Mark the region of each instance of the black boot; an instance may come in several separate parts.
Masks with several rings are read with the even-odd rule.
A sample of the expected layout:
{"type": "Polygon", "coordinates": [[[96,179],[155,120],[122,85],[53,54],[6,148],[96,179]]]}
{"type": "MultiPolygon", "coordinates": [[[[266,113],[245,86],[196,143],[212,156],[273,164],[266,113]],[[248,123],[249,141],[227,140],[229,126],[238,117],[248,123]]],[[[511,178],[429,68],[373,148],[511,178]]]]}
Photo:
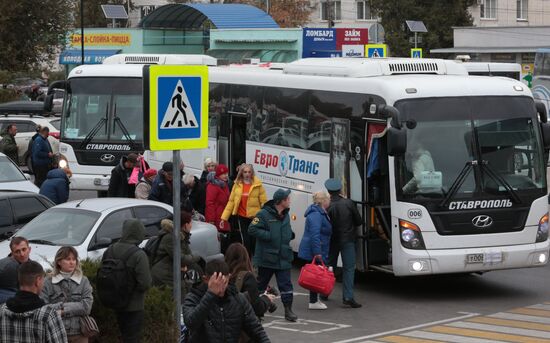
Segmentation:
{"type": "Polygon", "coordinates": [[[292,322],[296,322],[298,318],[298,316],[292,312],[292,304],[284,304],[285,314],[285,319],[288,321],[292,322]]]}

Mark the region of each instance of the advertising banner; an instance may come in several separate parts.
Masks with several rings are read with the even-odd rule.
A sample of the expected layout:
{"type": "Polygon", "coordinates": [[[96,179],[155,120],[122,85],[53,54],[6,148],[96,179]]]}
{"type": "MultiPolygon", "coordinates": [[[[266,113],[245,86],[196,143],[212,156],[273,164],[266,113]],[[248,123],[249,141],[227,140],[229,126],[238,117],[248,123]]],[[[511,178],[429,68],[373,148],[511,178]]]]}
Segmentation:
{"type": "Polygon", "coordinates": [[[274,185],[278,187],[287,188],[308,192],[312,192],[324,189],[324,183],[329,177],[329,168],[330,154],[326,154],[280,146],[258,143],[247,141],[246,161],[253,165],[255,171],[264,184],[274,185]]]}
{"type": "Polygon", "coordinates": [[[303,28],[303,53],[302,57],[321,57],[318,52],[325,52],[336,51],[336,29],[330,28],[303,28]]]}
{"type": "Polygon", "coordinates": [[[336,50],[343,50],[343,45],[364,45],[368,44],[368,29],[364,28],[336,28],[336,50]]]}
{"type": "MultiPolygon", "coordinates": [[[[93,34],[84,34],[84,42],[85,46],[131,46],[131,34],[105,33],[95,33],[93,34]]],[[[71,37],[71,46],[81,46],[81,34],[72,34],[71,37]]]]}
{"type": "Polygon", "coordinates": [[[364,57],[365,47],[364,45],[342,45],[342,57],[364,57]]]}

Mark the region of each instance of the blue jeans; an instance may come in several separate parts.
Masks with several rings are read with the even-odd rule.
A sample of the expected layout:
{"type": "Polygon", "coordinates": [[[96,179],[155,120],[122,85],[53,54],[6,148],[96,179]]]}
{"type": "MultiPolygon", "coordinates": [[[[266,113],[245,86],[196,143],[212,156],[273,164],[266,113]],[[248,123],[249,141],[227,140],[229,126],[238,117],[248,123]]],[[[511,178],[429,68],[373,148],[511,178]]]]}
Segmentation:
{"type": "Polygon", "coordinates": [[[343,267],[342,265],[343,296],[343,300],[353,300],[353,290],[354,282],[356,257],[355,248],[355,242],[333,242],[331,245],[331,249],[330,253],[329,264],[335,267],[337,263],[338,255],[341,254],[343,267]]]}
{"type": "Polygon", "coordinates": [[[16,293],[16,291],[15,290],[7,289],[0,289],[0,304],[1,304],[5,303],[8,299],[14,297],[16,293]]]}
{"type": "Polygon", "coordinates": [[[291,280],[291,269],[282,270],[278,270],[269,268],[259,267],[258,270],[258,286],[260,294],[264,293],[274,273],[276,278],[279,289],[281,295],[281,299],[282,303],[287,305],[292,304],[293,300],[293,286],[291,280]]]}

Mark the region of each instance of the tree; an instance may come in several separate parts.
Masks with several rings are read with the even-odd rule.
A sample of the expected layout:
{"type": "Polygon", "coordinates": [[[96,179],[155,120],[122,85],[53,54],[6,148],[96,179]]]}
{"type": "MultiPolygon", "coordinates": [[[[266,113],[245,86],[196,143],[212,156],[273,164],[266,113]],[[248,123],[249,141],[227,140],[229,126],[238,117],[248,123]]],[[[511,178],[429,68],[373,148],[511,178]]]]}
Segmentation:
{"type": "Polygon", "coordinates": [[[458,26],[472,26],[472,19],[468,11],[468,7],[472,5],[475,0],[443,0],[439,1],[425,0],[371,0],[371,8],[375,13],[379,13],[380,20],[385,29],[385,38],[386,42],[389,46],[392,56],[410,56],[410,48],[415,46],[409,40],[410,37],[414,37],[414,33],[410,32],[405,24],[405,20],[412,20],[423,21],[428,30],[428,33],[421,33],[422,41],[418,46],[424,49],[424,56],[429,56],[430,49],[443,48],[447,48],[453,46],[453,27],[458,26]]]}
{"type": "Polygon", "coordinates": [[[0,0],[0,69],[12,72],[21,71],[27,71],[34,68],[47,61],[51,61],[53,57],[66,42],[66,34],[71,22],[71,17],[73,0],[42,0],[38,3],[34,0],[0,0]]]}
{"type": "Polygon", "coordinates": [[[266,6],[269,2],[269,7],[268,12],[279,26],[284,27],[297,27],[302,26],[309,21],[309,17],[314,7],[310,0],[268,0],[270,1],[262,0],[225,0],[224,3],[243,3],[252,5],[266,11],[266,6]]]}

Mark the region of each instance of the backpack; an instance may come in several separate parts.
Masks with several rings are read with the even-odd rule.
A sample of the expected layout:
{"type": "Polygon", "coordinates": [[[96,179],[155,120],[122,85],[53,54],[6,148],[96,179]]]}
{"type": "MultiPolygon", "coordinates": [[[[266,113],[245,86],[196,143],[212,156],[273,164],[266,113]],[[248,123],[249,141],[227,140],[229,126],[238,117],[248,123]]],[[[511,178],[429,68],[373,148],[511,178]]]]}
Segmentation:
{"type": "Polygon", "coordinates": [[[151,237],[147,242],[143,249],[147,255],[151,266],[152,266],[159,261],[155,260],[157,259],[157,254],[162,238],[168,233],[162,233],[158,235],[151,237]]]}
{"type": "Polygon", "coordinates": [[[127,307],[129,303],[136,284],[135,277],[132,271],[126,266],[127,260],[134,254],[140,250],[137,246],[133,246],[125,252],[121,258],[115,258],[112,250],[113,245],[106,250],[96,275],[97,281],[97,290],[99,298],[102,304],[107,307],[116,310],[121,310],[127,307]]]}

